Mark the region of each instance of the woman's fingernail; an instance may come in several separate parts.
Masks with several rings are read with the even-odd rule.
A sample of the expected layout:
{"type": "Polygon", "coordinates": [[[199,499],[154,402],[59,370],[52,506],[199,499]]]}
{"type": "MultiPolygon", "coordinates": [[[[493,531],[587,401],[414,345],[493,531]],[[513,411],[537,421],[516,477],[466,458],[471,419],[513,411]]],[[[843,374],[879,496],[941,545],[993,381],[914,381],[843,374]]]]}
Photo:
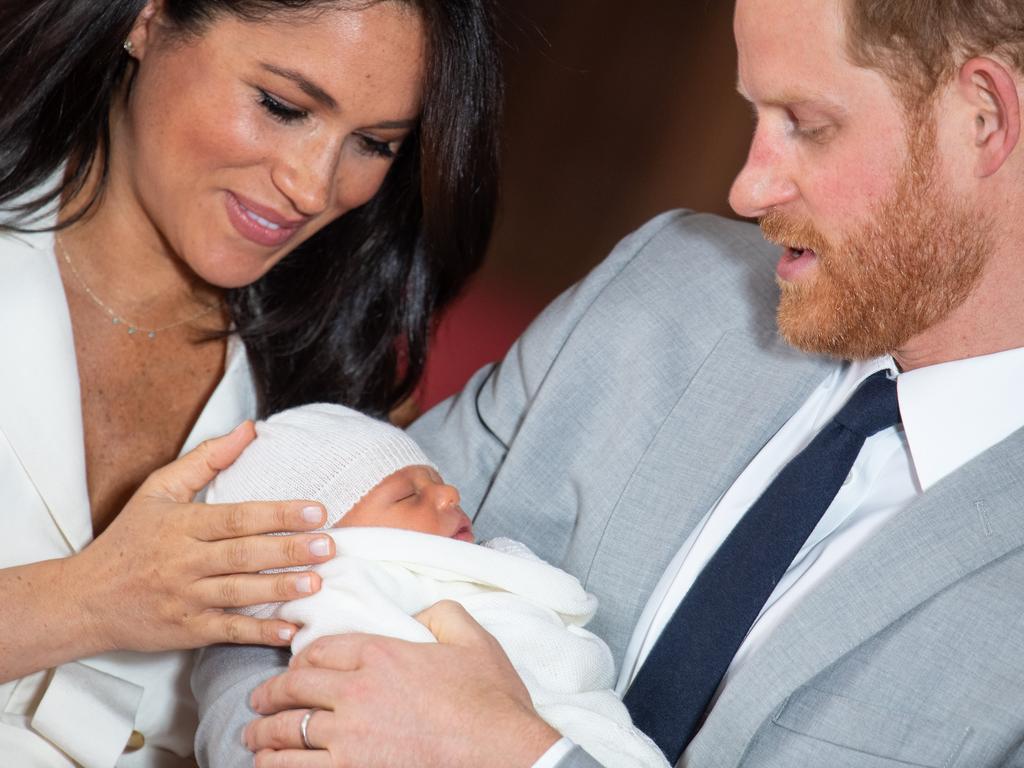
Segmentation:
{"type": "Polygon", "coordinates": [[[313,590],[311,576],[307,574],[296,577],[295,585],[298,592],[305,594],[310,594],[313,590]]]}
{"type": "Polygon", "coordinates": [[[279,639],[283,641],[290,642],[294,631],[288,627],[284,629],[280,629],[278,632],[279,639]]]}
{"type": "Polygon", "coordinates": [[[309,546],[309,550],[315,557],[323,557],[329,555],[329,539],[322,537],[312,541],[309,546]]]}
{"type": "Polygon", "coordinates": [[[302,509],[302,516],[305,521],[311,523],[320,523],[323,519],[323,511],[320,507],[314,506],[307,506],[302,509]]]}

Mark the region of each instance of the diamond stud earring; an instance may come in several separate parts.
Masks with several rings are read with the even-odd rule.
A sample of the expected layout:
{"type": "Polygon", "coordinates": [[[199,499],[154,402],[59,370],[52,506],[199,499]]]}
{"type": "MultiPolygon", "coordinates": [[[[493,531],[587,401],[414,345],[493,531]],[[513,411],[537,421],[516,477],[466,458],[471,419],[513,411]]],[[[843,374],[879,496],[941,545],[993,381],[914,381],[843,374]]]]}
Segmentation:
{"type": "Polygon", "coordinates": [[[130,56],[134,56],[135,51],[133,43],[130,39],[126,39],[123,44],[123,48],[126,53],[130,56]]]}

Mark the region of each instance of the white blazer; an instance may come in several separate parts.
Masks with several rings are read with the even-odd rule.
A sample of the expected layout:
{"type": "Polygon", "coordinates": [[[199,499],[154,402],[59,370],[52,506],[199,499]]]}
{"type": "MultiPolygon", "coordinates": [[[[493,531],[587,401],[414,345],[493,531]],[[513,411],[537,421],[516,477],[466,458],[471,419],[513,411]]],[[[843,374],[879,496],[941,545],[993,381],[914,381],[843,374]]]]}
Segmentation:
{"type": "MultiPolygon", "coordinates": [[[[92,525],[87,493],[79,381],[70,318],[49,232],[30,235],[0,234],[0,568],[75,554],[92,541],[92,525]]],[[[188,683],[193,658],[191,652],[141,653],[115,652],[67,664],[0,685],[0,764],[36,768],[113,768],[177,768],[191,764],[197,713],[188,683]],[[144,736],[143,748],[124,751],[134,729],[144,736]]],[[[204,439],[228,432],[244,419],[255,416],[255,394],[243,345],[229,342],[226,373],[201,414],[182,451],[187,451],[204,439]]]]}

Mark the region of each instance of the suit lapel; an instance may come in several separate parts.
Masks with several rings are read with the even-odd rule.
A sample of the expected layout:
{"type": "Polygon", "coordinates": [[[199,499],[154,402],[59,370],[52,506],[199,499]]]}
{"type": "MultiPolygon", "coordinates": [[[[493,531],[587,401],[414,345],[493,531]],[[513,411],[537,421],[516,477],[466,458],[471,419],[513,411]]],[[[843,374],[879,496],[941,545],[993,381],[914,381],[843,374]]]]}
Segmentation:
{"type": "Polygon", "coordinates": [[[4,395],[0,400],[0,427],[72,551],[78,551],[93,538],[86,483],[79,383],[70,319],[59,273],[54,259],[51,232],[28,235],[5,235],[0,240],[0,329],[0,359],[4,360],[3,385],[4,395]]]}
{"type": "Polygon", "coordinates": [[[1024,451],[1024,430],[1019,431],[941,482],[896,517],[835,570],[813,592],[806,596],[728,683],[688,753],[694,766],[734,766],[761,724],[782,704],[786,697],[826,667],[940,591],[1010,551],[1024,546],[1024,528],[1020,515],[1020,500],[1024,494],[1024,471],[1020,459],[1024,451]]]}
{"type": "Polygon", "coordinates": [[[616,611],[598,611],[592,629],[609,643],[620,665],[628,639],[649,597],[670,562],[692,530],[755,455],[825,377],[835,364],[794,352],[773,333],[757,334],[734,331],[725,334],[693,377],[645,453],[630,480],[602,539],[584,586],[595,594],[616,597],[616,611]],[[757,403],[749,401],[750,381],[757,381],[757,403]]]}

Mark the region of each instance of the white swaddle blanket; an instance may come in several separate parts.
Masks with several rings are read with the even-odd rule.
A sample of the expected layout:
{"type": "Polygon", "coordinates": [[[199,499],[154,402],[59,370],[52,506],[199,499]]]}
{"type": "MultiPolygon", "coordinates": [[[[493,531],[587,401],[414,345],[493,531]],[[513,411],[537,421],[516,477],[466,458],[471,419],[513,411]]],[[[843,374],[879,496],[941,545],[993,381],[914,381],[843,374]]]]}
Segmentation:
{"type": "Polygon", "coordinates": [[[539,716],[609,768],[668,767],[667,762],[654,743],[633,726],[626,708],[614,692],[614,661],[606,644],[583,627],[596,611],[597,599],[585,592],[576,578],[536,557],[522,544],[505,538],[476,545],[431,535],[386,528],[347,528],[327,530],[337,544],[337,557],[315,568],[324,581],[319,593],[287,603],[261,607],[256,615],[275,615],[302,626],[292,641],[292,649],[296,654],[317,637],[348,632],[369,632],[417,642],[435,642],[434,636],[412,616],[444,598],[457,601],[498,640],[527,687],[539,716]]]}

